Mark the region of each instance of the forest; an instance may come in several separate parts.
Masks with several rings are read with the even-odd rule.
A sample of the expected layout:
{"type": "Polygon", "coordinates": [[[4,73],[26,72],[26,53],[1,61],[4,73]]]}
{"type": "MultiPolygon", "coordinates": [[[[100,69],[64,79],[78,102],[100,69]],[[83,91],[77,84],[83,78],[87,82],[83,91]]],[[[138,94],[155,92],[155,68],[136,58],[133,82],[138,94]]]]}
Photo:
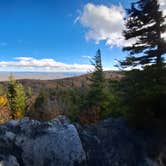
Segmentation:
{"type": "Polygon", "coordinates": [[[135,37],[136,41],[132,45],[123,47],[123,51],[128,52],[128,56],[123,60],[118,60],[117,69],[118,67],[120,77],[106,77],[106,73],[103,69],[102,62],[102,50],[98,49],[91,63],[94,67],[94,71],[89,74],[85,75],[83,79],[77,84],[73,81],[75,78],[70,79],[70,86],[65,86],[65,79],[56,80],[56,86],[51,87],[45,86],[40,87],[37,82],[34,88],[31,84],[25,87],[25,84],[20,81],[15,80],[14,76],[11,74],[9,82],[1,82],[0,91],[0,122],[3,123],[12,119],[20,119],[27,116],[31,118],[43,121],[47,121],[53,119],[59,115],[65,115],[73,122],[77,122],[81,124],[93,124],[109,117],[113,117],[116,118],[121,117],[125,118],[132,127],[141,128],[165,127],[166,123],[166,67],[165,63],[166,43],[162,35],[166,30],[165,17],[161,11],[157,0],[148,1],[140,0],[131,4],[131,8],[127,10],[126,25],[126,30],[122,33],[127,41],[135,37]]]}

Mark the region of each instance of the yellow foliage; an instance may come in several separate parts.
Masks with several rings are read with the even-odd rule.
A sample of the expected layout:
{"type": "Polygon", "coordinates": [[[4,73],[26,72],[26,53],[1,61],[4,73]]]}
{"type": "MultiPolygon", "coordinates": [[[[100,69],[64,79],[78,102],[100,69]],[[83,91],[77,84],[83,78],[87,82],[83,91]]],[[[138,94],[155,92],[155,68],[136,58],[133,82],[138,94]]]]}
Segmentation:
{"type": "Polygon", "coordinates": [[[7,105],[8,101],[6,96],[0,96],[0,108],[1,108],[7,105]]]}
{"type": "Polygon", "coordinates": [[[14,119],[19,119],[23,117],[23,112],[21,111],[15,111],[14,114],[14,119]]]}

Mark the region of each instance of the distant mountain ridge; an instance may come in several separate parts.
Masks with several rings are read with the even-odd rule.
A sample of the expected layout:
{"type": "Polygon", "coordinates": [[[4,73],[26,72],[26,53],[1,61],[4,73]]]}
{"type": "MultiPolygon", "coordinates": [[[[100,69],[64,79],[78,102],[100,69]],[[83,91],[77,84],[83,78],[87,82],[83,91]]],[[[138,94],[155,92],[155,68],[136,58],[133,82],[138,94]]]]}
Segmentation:
{"type": "MultiPolygon", "coordinates": [[[[40,74],[38,75],[34,74],[32,78],[31,74],[28,78],[26,74],[25,77],[15,77],[19,82],[23,84],[23,85],[26,90],[29,86],[30,87],[32,88],[34,93],[38,93],[41,89],[54,89],[58,87],[65,88],[69,88],[73,86],[76,87],[81,87],[83,83],[84,84],[87,85],[88,81],[88,79],[91,75],[91,73],[84,74],[76,73],[75,74],[75,75],[67,73],[69,74],[67,75],[59,75],[59,77],[51,74],[54,74],[52,73],[48,73],[51,75],[47,75],[45,72],[44,74],[40,74]]],[[[116,79],[118,80],[122,78],[124,74],[123,73],[122,71],[104,71],[104,72],[106,79],[116,79]]],[[[4,80],[0,79],[0,83],[6,87],[7,86],[8,80],[4,80]]],[[[4,76],[0,74],[0,78],[4,76]]]]}
{"type": "MultiPolygon", "coordinates": [[[[75,72],[12,72],[0,71],[0,81],[7,81],[9,80],[9,76],[12,74],[13,74],[16,80],[22,80],[26,79],[31,80],[47,80],[64,79],[70,77],[72,78],[75,77],[79,76],[84,77],[89,75],[91,73],[75,72]]],[[[104,71],[106,78],[113,77],[113,78],[117,77],[121,77],[122,73],[121,71],[104,71]]]]}
{"type": "Polygon", "coordinates": [[[86,73],[76,72],[12,72],[0,71],[0,81],[8,81],[9,79],[10,74],[13,74],[15,78],[15,79],[19,80],[24,79],[28,79],[43,80],[49,80],[58,79],[74,76],[76,76],[81,75],[86,73]]]}

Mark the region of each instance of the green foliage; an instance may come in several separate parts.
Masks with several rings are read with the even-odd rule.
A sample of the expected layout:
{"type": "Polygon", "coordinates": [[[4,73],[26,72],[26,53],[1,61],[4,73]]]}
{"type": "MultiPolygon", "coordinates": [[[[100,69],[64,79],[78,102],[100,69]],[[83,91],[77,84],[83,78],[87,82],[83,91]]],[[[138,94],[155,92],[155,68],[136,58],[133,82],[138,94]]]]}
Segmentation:
{"type": "Polygon", "coordinates": [[[166,105],[165,101],[166,97],[166,70],[165,68],[161,68],[159,73],[158,68],[155,64],[154,66],[148,66],[143,69],[145,70],[134,70],[126,72],[126,76],[119,84],[119,88],[121,93],[119,93],[119,97],[121,98],[121,111],[122,115],[126,117],[133,125],[140,127],[153,125],[153,122],[157,120],[162,120],[163,122],[166,118],[166,105]],[[159,78],[160,80],[157,79],[159,78]]]}
{"type": "Polygon", "coordinates": [[[4,95],[4,92],[3,87],[0,83],[0,95],[4,95]]]}
{"type": "Polygon", "coordinates": [[[28,87],[27,92],[27,97],[30,98],[32,96],[33,92],[31,87],[28,87]]]}
{"type": "Polygon", "coordinates": [[[114,87],[116,92],[115,93],[119,99],[119,105],[121,110],[117,109],[119,113],[127,118],[131,124],[141,127],[149,126],[153,125],[157,121],[166,121],[166,106],[165,102],[166,96],[166,73],[165,62],[163,57],[166,52],[166,42],[161,34],[166,31],[165,17],[164,17],[160,8],[158,0],[138,0],[132,3],[131,8],[127,10],[126,25],[126,30],[124,31],[124,35],[126,40],[135,38],[137,40],[132,45],[123,48],[124,51],[128,51],[130,54],[125,60],[120,62],[120,66],[123,67],[141,66],[143,70],[134,70],[128,71],[123,79],[114,87]]]}
{"type": "Polygon", "coordinates": [[[78,121],[78,117],[86,95],[86,90],[85,86],[84,89],[80,88],[73,87],[69,88],[58,88],[54,90],[51,90],[50,94],[51,93],[53,97],[54,98],[55,98],[57,102],[58,107],[62,110],[62,113],[69,117],[71,121],[78,121]]]}
{"type": "MultiPolygon", "coordinates": [[[[91,110],[94,112],[96,109],[99,114],[100,119],[102,119],[108,117],[111,113],[111,106],[114,102],[114,98],[113,94],[109,92],[109,90],[106,85],[106,81],[102,66],[101,55],[101,54],[100,50],[98,50],[95,57],[94,58],[94,62],[93,60],[92,64],[94,67],[94,71],[89,79],[90,83],[87,95],[85,98],[85,99],[82,110],[90,111],[91,110]]],[[[84,119],[83,117],[82,119],[84,119]]]]}
{"type": "Polygon", "coordinates": [[[54,92],[53,89],[50,93],[49,89],[42,89],[36,99],[31,110],[34,110],[28,112],[28,117],[29,115],[32,119],[33,118],[44,121],[50,120],[54,118],[60,114],[61,114],[61,109],[57,103],[57,101],[53,93],[54,92]]]}
{"type": "Polygon", "coordinates": [[[106,118],[110,116],[115,117],[115,118],[121,116],[121,112],[119,110],[121,109],[120,104],[120,98],[115,90],[114,84],[118,84],[118,82],[110,80],[110,86],[106,88],[105,89],[105,98],[106,98],[103,103],[103,108],[101,109],[106,110],[101,112],[102,114],[102,118],[106,118]]]}
{"type": "Polygon", "coordinates": [[[25,113],[26,103],[26,98],[24,90],[22,84],[16,82],[13,76],[11,75],[10,77],[10,81],[7,88],[7,97],[9,102],[11,113],[13,118],[15,119],[23,117],[25,113]]]}
{"type": "Polygon", "coordinates": [[[40,92],[37,98],[36,99],[34,106],[35,110],[41,109],[42,110],[44,106],[48,101],[48,93],[45,92],[47,91],[42,91],[44,90],[40,91],[40,92]]]}
{"type": "Polygon", "coordinates": [[[101,54],[100,50],[98,50],[95,57],[94,58],[94,62],[92,62],[93,65],[95,69],[94,70],[91,77],[89,79],[90,83],[89,90],[87,97],[87,101],[86,102],[88,103],[84,103],[88,106],[99,106],[99,108],[102,104],[102,102],[104,98],[104,88],[105,80],[103,72],[102,64],[101,59],[101,54]]]}

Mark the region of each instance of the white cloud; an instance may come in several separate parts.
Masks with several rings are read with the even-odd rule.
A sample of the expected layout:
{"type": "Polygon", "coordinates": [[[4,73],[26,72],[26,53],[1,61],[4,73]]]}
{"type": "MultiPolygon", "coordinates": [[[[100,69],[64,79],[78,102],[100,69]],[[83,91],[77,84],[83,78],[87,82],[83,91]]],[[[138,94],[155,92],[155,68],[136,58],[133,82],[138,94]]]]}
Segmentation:
{"type": "Polygon", "coordinates": [[[79,17],[79,21],[83,26],[88,28],[88,32],[86,34],[86,38],[87,40],[91,39],[96,41],[96,43],[98,43],[102,40],[105,40],[107,45],[114,46],[122,46],[130,44],[130,41],[125,42],[122,32],[125,26],[124,25],[125,10],[124,10],[122,6],[113,6],[95,5],[91,3],[89,3],[85,5],[82,13],[79,17]]]}
{"type": "MultiPolygon", "coordinates": [[[[121,6],[114,6],[116,5],[109,6],[101,5],[97,5],[90,3],[89,3],[85,5],[83,10],[81,14],[76,18],[75,22],[79,21],[82,25],[88,29],[88,31],[85,36],[87,40],[93,39],[96,43],[98,43],[103,40],[104,41],[105,41],[107,45],[114,46],[118,46],[118,47],[130,45],[135,42],[135,39],[129,40],[125,40],[122,34],[122,32],[125,28],[124,18],[126,15],[125,9],[121,6]]],[[[166,15],[166,0],[159,0],[161,7],[163,11],[164,15],[166,15]]],[[[164,36],[166,36],[165,33],[164,36]]]]}
{"type": "Polygon", "coordinates": [[[159,0],[160,6],[163,11],[163,14],[166,15],[166,1],[164,0],[159,0]]]}
{"type": "MultiPolygon", "coordinates": [[[[159,0],[161,10],[163,11],[163,15],[166,16],[166,0],[159,0]]],[[[166,40],[166,31],[163,35],[162,33],[162,37],[166,40]]],[[[165,22],[166,24],[166,19],[165,22]]]]}
{"type": "Polygon", "coordinates": [[[0,65],[1,69],[4,68],[8,68],[9,71],[14,68],[18,70],[31,71],[44,71],[61,72],[85,72],[93,69],[93,66],[92,66],[88,64],[67,64],[55,61],[54,59],[37,59],[30,57],[18,57],[14,58],[17,60],[13,61],[0,61],[0,65]]]}
{"type": "Polygon", "coordinates": [[[14,59],[22,61],[29,61],[35,59],[31,57],[17,57],[14,59]]]}

